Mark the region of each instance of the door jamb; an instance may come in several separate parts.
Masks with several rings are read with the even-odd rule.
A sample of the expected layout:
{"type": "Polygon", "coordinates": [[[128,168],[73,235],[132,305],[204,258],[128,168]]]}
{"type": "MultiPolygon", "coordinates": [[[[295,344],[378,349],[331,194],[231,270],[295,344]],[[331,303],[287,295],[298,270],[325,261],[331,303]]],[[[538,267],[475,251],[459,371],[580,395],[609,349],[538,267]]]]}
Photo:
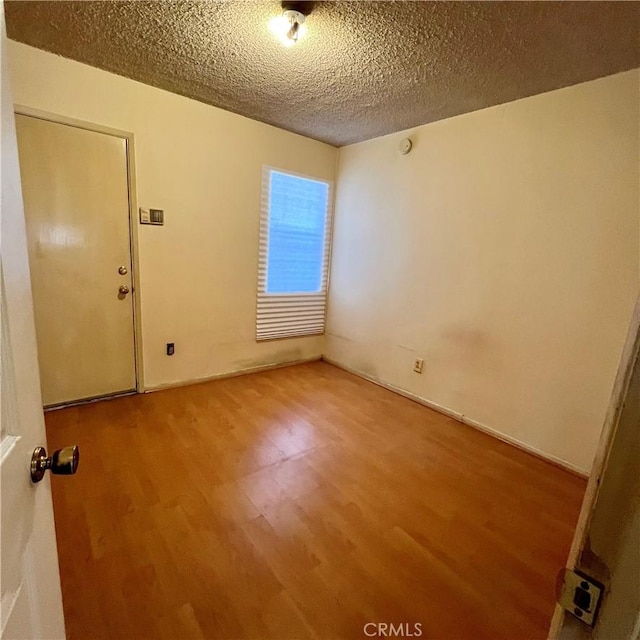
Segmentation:
{"type": "Polygon", "coordinates": [[[137,195],[134,133],[61,115],[22,105],[14,104],[14,113],[73,127],[117,137],[125,140],[126,146],[127,177],[128,181],[129,225],[130,248],[133,283],[134,347],[136,391],[143,394],[145,390],[144,381],[142,334],[142,322],[139,257],[139,238],[137,220],[137,195]]]}
{"type": "MultiPolygon", "coordinates": [[[[580,568],[580,560],[588,538],[590,525],[596,508],[599,491],[611,451],[622,411],[627,399],[627,394],[635,365],[640,353],[640,294],[636,300],[622,352],[608,407],[577,524],[565,567],[571,571],[580,568]]],[[[560,605],[556,603],[548,634],[548,640],[556,640],[561,632],[566,613],[560,605]]]]}

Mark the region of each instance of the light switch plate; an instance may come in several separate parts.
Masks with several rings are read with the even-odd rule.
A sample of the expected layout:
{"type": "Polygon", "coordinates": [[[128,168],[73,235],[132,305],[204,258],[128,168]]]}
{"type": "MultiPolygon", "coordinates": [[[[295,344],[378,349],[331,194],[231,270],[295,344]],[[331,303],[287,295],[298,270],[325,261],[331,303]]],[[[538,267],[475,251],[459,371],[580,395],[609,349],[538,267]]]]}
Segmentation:
{"type": "Polygon", "coordinates": [[[154,209],[152,208],[148,209],[140,207],[139,211],[140,215],[140,224],[163,225],[164,223],[164,211],[160,209],[154,209]]]}

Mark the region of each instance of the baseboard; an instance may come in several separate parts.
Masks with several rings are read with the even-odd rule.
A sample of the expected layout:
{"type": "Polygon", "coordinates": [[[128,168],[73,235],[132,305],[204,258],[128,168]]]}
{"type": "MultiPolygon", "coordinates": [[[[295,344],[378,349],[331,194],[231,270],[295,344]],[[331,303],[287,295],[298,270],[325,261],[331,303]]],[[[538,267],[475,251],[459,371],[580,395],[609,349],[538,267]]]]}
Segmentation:
{"type": "Polygon", "coordinates": [[[297,365],[321,360],[323,356],[315,356],[307,359],[301,359],[280,363],[273,363],[256,366],[223,373],[210,376],[182,381],[150,386],[144,389],[143,393],[148,393],[198,384],[204,383],[216,380],[234,377],[297,365]]]}
{"type": "Polygon", "coordinates": [[[445,415],[456,420],[461,423],[474,428],[541,459],[582,478],[589,478],[589,472],[575,465],[502,433],[469,417],[391,384],[358,370],[352,368],[323,355],[322,360],[352,374],[357,376],[445,415]]]}

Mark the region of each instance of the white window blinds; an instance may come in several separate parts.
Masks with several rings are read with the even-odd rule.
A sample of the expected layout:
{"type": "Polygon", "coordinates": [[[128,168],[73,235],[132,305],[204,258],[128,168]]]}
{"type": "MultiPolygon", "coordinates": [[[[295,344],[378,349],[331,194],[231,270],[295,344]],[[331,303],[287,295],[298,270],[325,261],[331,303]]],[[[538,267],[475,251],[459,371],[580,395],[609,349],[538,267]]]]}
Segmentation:
{"type": "Polygon", "coordinates": [[[327,182],[265,167],[263,173],[259,257],[257,315],[257,340],[263,340],[324,333],[324,327],[331,226],[330,204],[331,200],[331,185],[327,182]]]}

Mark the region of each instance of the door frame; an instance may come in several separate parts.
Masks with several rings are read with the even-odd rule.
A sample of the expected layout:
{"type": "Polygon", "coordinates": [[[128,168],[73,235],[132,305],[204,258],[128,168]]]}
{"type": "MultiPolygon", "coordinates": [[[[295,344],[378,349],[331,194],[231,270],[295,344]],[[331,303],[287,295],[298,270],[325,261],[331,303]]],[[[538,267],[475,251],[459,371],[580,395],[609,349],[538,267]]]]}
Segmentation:
{"type": "MultiPolygon", "coordinates": [[[[133,298],[135,385],[137,393],[145,393],[142,336],[142,319],[140,285],[139,246],[139,239],[137,219],[137,193],[135,163],[135,138],[134,133],[53,113],[22,105],[14,104],[14,115],[22,115],[98,133],[114,136],[126,140],[126,155],[128,190],[129,247],[130,247],[133,288],[132,294],[133,298]]],[[[109,399],[101,396],[100,400],[109,399]]],[[[94,400],[88,400],[81,403],[90,402],[94,400]]],[[[70,405],[79,403],[71,402],[70,405]]]]}
{"type": "MultiPolygon", "coordinates": [[[[582,555],[588,542],[591,523],[598,505],[599,492],[607,471],[607,467],[613,447],[622,413],[628,400],[628,392],[640,352],[640,296],[638,294],[629,324],[610,398],[608,407],[581,508],[565,567],[569,571],[581,570],[582,555]]],[[[571,617],[560,604],[556,603],[548,634],[548,640],[556,640],[560,638],[565,620],[571,617]]],[[[579,637],[591,637],[593,629],[584,628],[585,635],[579,637]]],[[[605,599],[602,606],[608,604],[605,599]]]]}

